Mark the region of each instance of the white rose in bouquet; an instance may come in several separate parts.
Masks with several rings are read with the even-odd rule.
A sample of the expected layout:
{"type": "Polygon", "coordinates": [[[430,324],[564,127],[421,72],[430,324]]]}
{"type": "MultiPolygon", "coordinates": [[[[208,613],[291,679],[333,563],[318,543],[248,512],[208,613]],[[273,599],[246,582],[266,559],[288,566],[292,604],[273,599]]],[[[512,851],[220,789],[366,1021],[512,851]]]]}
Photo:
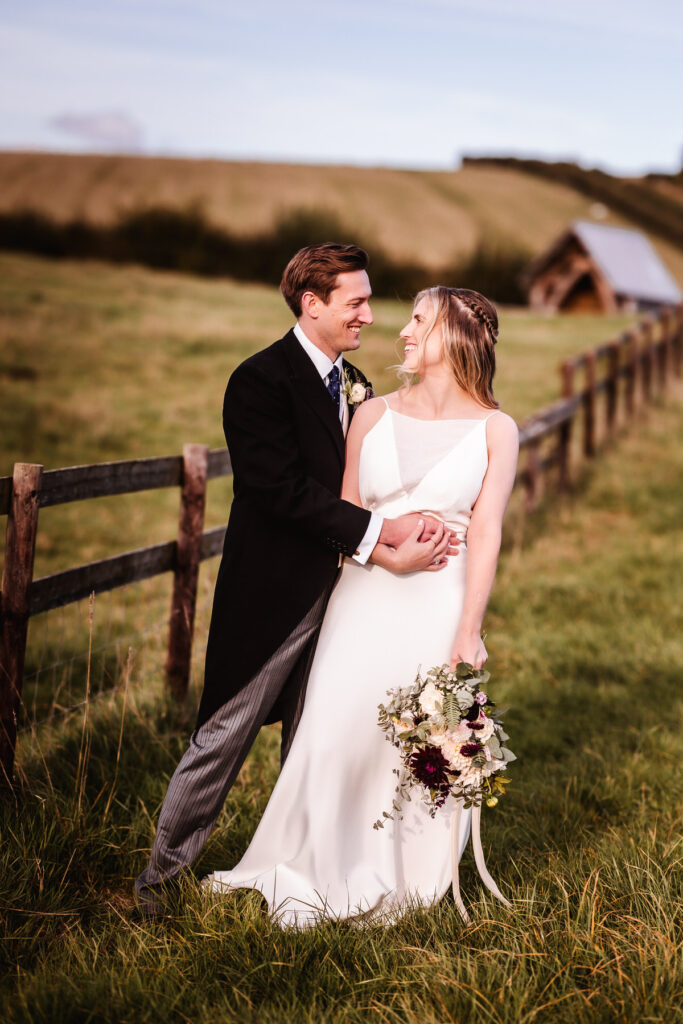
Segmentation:
{"type": "Polygon", "coordinates": [[[423,713],[429,716],[442,712],[443,700],[443,693],[438,689],[434,683],[430,681],[424,688],[419,698],[420,707],[423,713]]]}

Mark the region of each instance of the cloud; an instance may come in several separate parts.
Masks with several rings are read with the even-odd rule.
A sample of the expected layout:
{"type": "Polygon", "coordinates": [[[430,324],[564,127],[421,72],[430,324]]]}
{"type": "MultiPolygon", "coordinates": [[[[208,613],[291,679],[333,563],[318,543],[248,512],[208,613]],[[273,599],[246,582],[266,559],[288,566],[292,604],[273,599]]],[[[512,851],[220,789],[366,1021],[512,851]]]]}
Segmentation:
{"type": "Polygon", "coordinates": [[[127,113],[120,111],[101,111],[88,113],[64,113],[49,119],[48,126],[55,130],[77,138],[88,144],[119,152],[140,152],[143,147],[144,133],[141,125],[127,113]]]}

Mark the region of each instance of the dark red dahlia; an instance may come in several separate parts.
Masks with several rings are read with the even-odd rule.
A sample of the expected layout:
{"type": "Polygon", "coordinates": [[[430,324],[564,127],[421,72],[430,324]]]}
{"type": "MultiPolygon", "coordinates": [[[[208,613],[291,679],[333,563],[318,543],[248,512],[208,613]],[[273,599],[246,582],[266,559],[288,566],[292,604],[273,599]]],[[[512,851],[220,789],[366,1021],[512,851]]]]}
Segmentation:
{"type": "Polygon", "coordinates": [[[478,753],[480,748],[478,743],[471,742],[463,744],[460,748],[460,753],[463,757],[467,757],[469,758],[473,757],[478,753]]]}
{"type": "Polygon", "coordinates": [[[427,745],[414,751],[407,760],[408,767],[415,778],[428,789],[437,789],[448,788],[449,784],[447,773],[448,764],[440,748],[431,745],[427,745]]]}
{"type": "Polygon", "coordinates": [[[485,728],[485,723],[482,719],[478,719],[469,723],[469,728],[475,731],[481,730],[485,728]]]}

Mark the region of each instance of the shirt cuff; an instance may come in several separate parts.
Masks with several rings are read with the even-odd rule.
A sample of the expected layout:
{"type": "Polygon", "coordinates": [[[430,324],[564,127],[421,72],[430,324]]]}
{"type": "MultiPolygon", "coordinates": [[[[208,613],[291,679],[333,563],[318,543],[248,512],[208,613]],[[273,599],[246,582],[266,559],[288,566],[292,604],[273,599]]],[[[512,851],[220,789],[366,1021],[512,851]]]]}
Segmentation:
{"type": "Polygon", "coordinates": [[[371,518],[367,529],[353,556],[354,559],[361,564],[365,565],[378,541],[381,531],[383,523],[383,517],[371,512],[371,518]]]}

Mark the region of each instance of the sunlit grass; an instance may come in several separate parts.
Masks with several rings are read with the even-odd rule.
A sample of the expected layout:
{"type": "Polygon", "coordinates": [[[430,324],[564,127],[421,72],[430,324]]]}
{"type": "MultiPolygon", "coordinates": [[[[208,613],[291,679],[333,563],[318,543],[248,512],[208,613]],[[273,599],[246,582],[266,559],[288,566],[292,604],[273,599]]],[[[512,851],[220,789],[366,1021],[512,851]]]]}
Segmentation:
{"type": "MultiPolygon", "coordinates": [[[[87,728],[89,749],[79,785],[77,767],[83,743],[82,718],[22,738],[18,752],[19,790],[0,807],[0,930],[4,977],[0,1015],[9,1022],[89,1020],[310,1022],[462,1022],[479,1019],[496,1024],[676,1021],[683,996],[681,905],[681,675],[683,652],[677,628],[681,599],[679,518],[683,453],[670,442],[681,433],[680,407],[659,407],[586,472],[581,489],[562,506],[552,502],[541,515],[518,523],[515,543],[507,543],[487,620],[492,693],[511,708],[505,720],[517,755],[509,794],[482,822],[488,864],[514,908],[509,913],[484,892],[467,852],[460,881],[473,921],[464,927],[449,896],[431,911],[411,913],[392,929],[330,924],[301,935],[279,931],[265,916],[254,893],[213,902],[189,878],[169,925],[145,926],[131,918],[132,880],[144,865],[169,777],[182,751],[192,715],[163,701],[158,676],[144,678],[129,688],[123,720],[123,692],[92,707],[87,728]]],[[[277,728],[264,729],[228,800],[195,874],[234,864],[247,845],[277,774],[277,728]]]]}

